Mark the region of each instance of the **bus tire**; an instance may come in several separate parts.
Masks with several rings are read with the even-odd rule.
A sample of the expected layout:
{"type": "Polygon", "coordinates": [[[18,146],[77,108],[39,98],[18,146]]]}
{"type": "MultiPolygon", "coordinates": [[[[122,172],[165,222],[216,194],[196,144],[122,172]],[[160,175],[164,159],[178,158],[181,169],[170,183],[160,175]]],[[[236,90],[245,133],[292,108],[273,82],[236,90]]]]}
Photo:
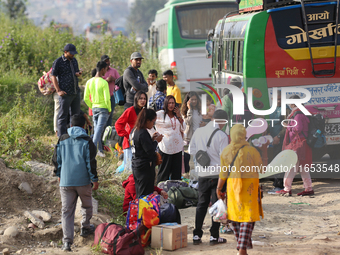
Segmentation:
{"type": "Polygon", "coordinates": [[[338,146],[331,146],[333,147],[328,153],[331,159],[334,160],[340,159],[340,145],[336,145],[338,146]]]}
{"type": "Polygon", "coordinates": [[[321,149],[313,149],[313,161],[317,161],[321,159],[327,152],[324,148],[319,148],[321,149]]]}

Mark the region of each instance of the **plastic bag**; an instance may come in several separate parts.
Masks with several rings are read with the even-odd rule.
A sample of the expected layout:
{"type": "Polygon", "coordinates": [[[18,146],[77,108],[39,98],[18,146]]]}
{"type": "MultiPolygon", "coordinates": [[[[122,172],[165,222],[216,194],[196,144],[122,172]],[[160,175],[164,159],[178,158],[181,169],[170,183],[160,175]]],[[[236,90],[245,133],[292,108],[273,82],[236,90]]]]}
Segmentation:
{"type": "Polygon", "coordinates": [[[227,223],[227,207],[223,201],[224,200],[220,199],[218,201],[213,204],[209,210],[209,214],[212,216],[214,221],[216,222],[227,223]]]}

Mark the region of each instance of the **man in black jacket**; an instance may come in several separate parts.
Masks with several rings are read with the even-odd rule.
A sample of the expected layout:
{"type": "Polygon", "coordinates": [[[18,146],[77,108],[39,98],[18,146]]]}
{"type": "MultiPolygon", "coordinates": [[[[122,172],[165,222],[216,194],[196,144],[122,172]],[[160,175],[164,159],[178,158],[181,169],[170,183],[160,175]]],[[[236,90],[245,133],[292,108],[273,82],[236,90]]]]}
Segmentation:
{"type": "Polygon", "coordinates": [[[82,75],[82,71],[83,70],[79,69],[78,63],[74,55],[78,53],[75,46],[72,44],[67,44],[64,48],[64,54],[60,57],[54,61],[52,68],[52,81],[54,85],[59,96],[60,109],[58,115],[58,119],[57,123],[58,129],[57,134],[59,137],[67,133],[68,116],[71,109],[71,116],[80,113],[80,89],[78,83],[78,77],[82,75]]]}
{"type": "Polygon", "coordinates": [[[148,90],[148,85],[144,78],[142,73],[139,69],[141,65],[143,57],[142,56],[139,52],[133,52],[130,58],[131,65],[124,71],[123,78],[123,82],[125,90],[126,96],[126,102],[124,106],[124,110],[132,106],[134,101],[134,96],[137,91],[141,90],[145,92],[149,91],[148,90]]]}

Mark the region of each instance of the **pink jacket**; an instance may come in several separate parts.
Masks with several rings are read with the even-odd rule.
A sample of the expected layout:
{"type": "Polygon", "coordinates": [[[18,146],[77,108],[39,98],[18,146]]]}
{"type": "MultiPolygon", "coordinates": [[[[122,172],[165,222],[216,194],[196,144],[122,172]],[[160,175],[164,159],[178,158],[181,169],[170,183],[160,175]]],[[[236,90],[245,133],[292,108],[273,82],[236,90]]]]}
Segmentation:
{"type": "Polygon", "coordinates": [[[292,118],[296,112],[300,112],[295,115],[294,120],[289,122],[289,126],[294,126],[296,123],[296,126],[294,127],[287,127],[287,131],[289,134],[290,141],[292,141],[298,134],[300,137],[301,138],[306,138],[308,135],[308,125],[310,121],[309,121],[308,117],[303,114],[298,108],[294,108],[292,112],[288,117],[288,118],[292,118]]]}

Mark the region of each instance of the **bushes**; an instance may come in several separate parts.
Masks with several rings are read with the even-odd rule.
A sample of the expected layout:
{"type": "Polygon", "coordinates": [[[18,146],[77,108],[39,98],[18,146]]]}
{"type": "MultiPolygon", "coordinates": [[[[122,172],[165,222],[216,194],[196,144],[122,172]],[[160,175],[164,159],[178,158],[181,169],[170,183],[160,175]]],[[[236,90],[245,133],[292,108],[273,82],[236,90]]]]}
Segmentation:
{"type": "MultiPolygon", "coordinates": [[[[19,71],[21,75],[26,74],[30,75],[34,81],[41,77],[43,71],[47,71],[52,67],[53,61],[62,55],[64,46],[69,42],[75,45],[79,54],[76,55],[79,65],[84,71],[80,83],[83,84],[91,77],[91,71],[99,60],[101,55],[106,54],[111,57],[111,62],[121,75],[129,63],[131,53],[135,51],[142,51],[141,46],[136,40],[134,36],[128,37],[121,35],[115,38],[108,36],[104,37],[104,41],[96,41],[90,42],[81,36],[74,36],[68,33],[57,31],[52,27],[42,29],[34,26],[32,22],[26,19],[11,20],[5,16],[0,14],[0,22],[2,25],[0,28],[0,70],[3,73],[11,70],[15,70],[19,71]]],[[[160,69],[158,61],[152,60],[152,69],[160,69]]],[[[145,64],[141,70],[146,74],[149,60],[145,59],[145,64]]]]}
{"type": "MultiPolygon", "coordinates": [[[[115,38],[106,36],[103,41],[97,41],[89,42],[82,37],[63,32],[56,31],[51,27],[42,29],[33,25],[33,23],[25,18],[14,20],[0,14],[0,117],[0,154],[13,155],[16,150],[20,150],[22,159],[11,166],[19,167],[21,160],[26,159],[36,159],[47,163],[53,150],[49,144],[56,143],[56,136],[45,138],[53,133],[53,101],[52,96],[44,96],[38,91],[36,83],[42,75],[43,71],[47,71],[52,67],[53,61],[62,55],[64,46],[68,43],[72,43],[77,47],[78,55],[76,55],[79,65],[84,71],[79,83],[84,85],[91,76],[91,71],[99,60],[101,55],[106,54],[110,56],[112,65],[121,75],[130,62],[130,54],[135,51],[142,51],[141,45],[137,43],[134,36],[126,37],[121,35],[115,38]]],[[[144,59],[141,70],[146,76],[149,69],[156,69],[160,71],[159,61],[147,59],[146,53],[142,52],[144,59]]],[[[11,162],[12,158],[6,160],[11,162]]]]}

